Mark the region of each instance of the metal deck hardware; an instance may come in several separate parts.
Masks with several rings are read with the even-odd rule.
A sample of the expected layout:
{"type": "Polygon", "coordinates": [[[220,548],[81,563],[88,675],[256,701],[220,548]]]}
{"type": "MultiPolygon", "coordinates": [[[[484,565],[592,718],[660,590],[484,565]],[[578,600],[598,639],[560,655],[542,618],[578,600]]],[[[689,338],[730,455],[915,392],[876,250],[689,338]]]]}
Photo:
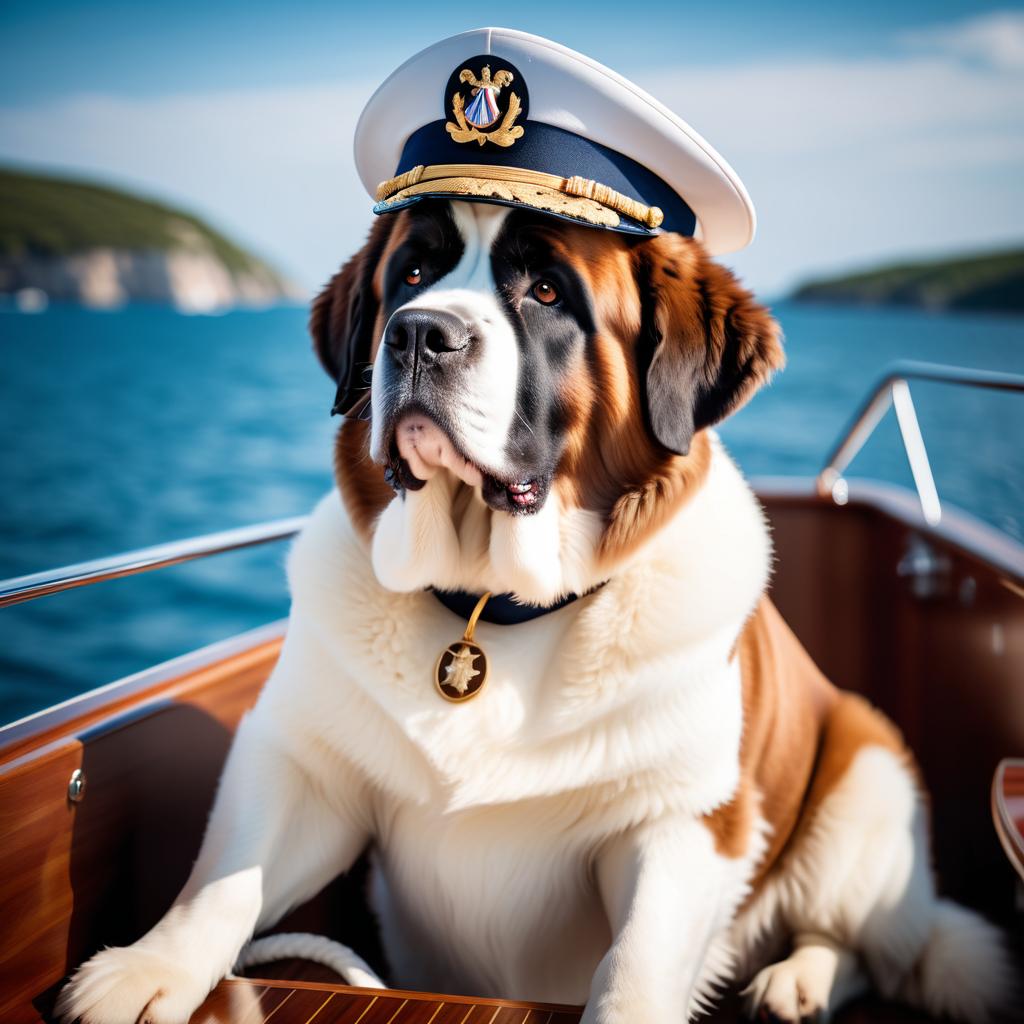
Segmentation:
{"type": "Polygon", "coordinates": [[[1024,376],[1020,375],[918,362],[904,361],[893,364],[874,387],[833,448],[817,478],[817,492],[841,505],[847,503],[849,491],[844,472],[872,434],[890,407],[894,409],[901,438],[907,457],[925,522],[933,527],[943,518],[941,504],[909,386],[911,380],[932,382],[1019,393],[1024,392],[1024,376]]]}

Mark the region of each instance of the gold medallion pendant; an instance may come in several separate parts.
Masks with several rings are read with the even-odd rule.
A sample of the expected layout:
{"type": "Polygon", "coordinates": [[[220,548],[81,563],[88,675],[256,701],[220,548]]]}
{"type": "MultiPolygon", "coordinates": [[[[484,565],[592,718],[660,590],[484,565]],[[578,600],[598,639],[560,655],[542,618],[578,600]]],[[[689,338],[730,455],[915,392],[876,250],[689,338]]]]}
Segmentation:
{"type": "Polygon", "coordinates": [[[435,668],[435,685],[438,692],[445,700],[455,703],[467,701],[480,693],[487,679],[488,665],[487,658],[483,650],[474,640],[475,626],[491,594],[487,592],[480,598],[469,619],[462,639],[451,644],[441,653],[435,668]]]}

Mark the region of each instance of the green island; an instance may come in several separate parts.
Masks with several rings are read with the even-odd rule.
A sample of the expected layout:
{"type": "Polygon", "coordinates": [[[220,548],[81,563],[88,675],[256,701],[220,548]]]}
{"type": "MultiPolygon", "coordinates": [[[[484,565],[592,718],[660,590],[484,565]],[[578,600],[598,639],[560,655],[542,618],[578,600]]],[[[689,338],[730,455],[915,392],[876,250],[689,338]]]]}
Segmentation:
{"type": "Polygon", "coordinates": [[[931,261],[900,263],[864,272],[807,282],[796,289],[789,298],[796,302],[879,306],[883,305],[912,306],[938,311],[967,311],[1024,314],[1024,248],[975,255],[966,255],[931,261]]]}
{"type": "Polygon", "coordinates": [[[165,204],[91,182],[0,168],[0,295],[41,294],[44,301],[62,301],[109,309],[134,301],[166,303],[191,311],[212,311],[239,305],[264,305],[301,296],[279,272],[191,214],[165,204]]]}

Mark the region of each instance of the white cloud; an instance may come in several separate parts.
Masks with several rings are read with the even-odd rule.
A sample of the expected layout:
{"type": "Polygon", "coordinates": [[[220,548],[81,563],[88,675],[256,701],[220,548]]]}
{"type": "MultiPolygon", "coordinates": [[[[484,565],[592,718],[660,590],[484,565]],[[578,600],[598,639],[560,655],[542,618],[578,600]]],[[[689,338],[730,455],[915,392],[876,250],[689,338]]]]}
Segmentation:
{"type": "Polygon", "coordinates": [[[806,277],[887,258],[1019,241],[1024,235],[1024,72],[971,65],[952,58],[913,54],[881,59],[756,64],[707,70],[651,72],[640,82],[688,120],[735,166],[752,194],[759,213],[759,236],[750,250],[728,259],[757,287],[775,293],[806,277]]]}
{"type": "MultiPolygon", "coordinates": [[[[759,237],[751,249],[731,260],[756,288],[775,293],[803,277],[888,257],[1017,241],[1024,236],[1024,67],[1009,60],[967,61],[932,42],[932,54],[916,50],[886,58],[816,61],[780,60],[712,68],[651,70],[637,80],[688,120],[736,167],[751,191],[759,211],[759,237]]],[[[315,87],[132,99],[84,95],[32,108],[0,108],[0,158],[86,171],[187,205],[281,264],[311,288],[319,285],[360,242],[370,221],[369,202],[356,177],[351,155],[352,132],[369,87],[340,81],[315,87]]]]}
{"type": "MultiPolygon", "coordinates": [[[[765,64],[696,71],[650,73],[641,83],[706,134],[713,143],[734,160],[833,154],[858,155],[865,162],[911,152],[923,140],[947,140],[949,154],[964,148],[957,140],[987,133],[994,128],[1009,131],[1024,129],[1024,76],[977,71],[932,57],[906,60],[870,60],[818,63],[765,64]]],[[[997,156],[980,147],[974,157],[984,163],[997,156]]]]}
{"type": "Polygon", "coordinates": [[[1024,13],[1016,11],[991,12],[957,23],[922,29],[907,33],[902,38],[910,46],[929,51],[943,53],[979,61],[995,68],[1012,69],[1024,69],[1024,13]]]}

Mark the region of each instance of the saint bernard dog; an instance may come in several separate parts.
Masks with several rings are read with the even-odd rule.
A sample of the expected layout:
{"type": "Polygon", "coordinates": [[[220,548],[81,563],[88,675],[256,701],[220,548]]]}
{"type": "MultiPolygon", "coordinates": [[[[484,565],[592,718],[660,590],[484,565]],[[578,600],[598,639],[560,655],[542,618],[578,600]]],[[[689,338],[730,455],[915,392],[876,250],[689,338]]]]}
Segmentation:
{"type": "Polygon", "coordinates": [[[868,987],[936,1014],[981,1023],[1009,997],[1012,968],[996,928],[937,894],[929,864],[928,807],[912,758],[895,727],[860,697],[836,689],[821,675],[765,595],[773,553],[763,511],[711,428],[746,402],[783,362],[778,324],[695,239],[671,233],[640,237],[590,228],[519,207],[430,199],[378,219],[366,243],[313,304],[314,348],[329,374],[350,393],[373,363],[366,414],[344,420],[333,452],[338,488],[322,500],[289,556],[293,609],[280,661],[235,738],[192,878],[165,917],[132,947],[105,949],[79,969],[61,996],[60,1015],[92,1024],[181,1024],[237,961],[245,944],[373,848],[373,898],[394,982],[403,987],[584,1005],[584,1024],[678,1024],[712,1005],[721,984],[741,984],[751,1017],[784,1022],[823,1020],[868,987]],[[466,627],[434,591],[488,592],[555,609],[512,626],[480,621],[475,635],[488,660],[488,679],[475,698],[454,704],[439,697],[434,678],[436,655],[466,627]]]}

